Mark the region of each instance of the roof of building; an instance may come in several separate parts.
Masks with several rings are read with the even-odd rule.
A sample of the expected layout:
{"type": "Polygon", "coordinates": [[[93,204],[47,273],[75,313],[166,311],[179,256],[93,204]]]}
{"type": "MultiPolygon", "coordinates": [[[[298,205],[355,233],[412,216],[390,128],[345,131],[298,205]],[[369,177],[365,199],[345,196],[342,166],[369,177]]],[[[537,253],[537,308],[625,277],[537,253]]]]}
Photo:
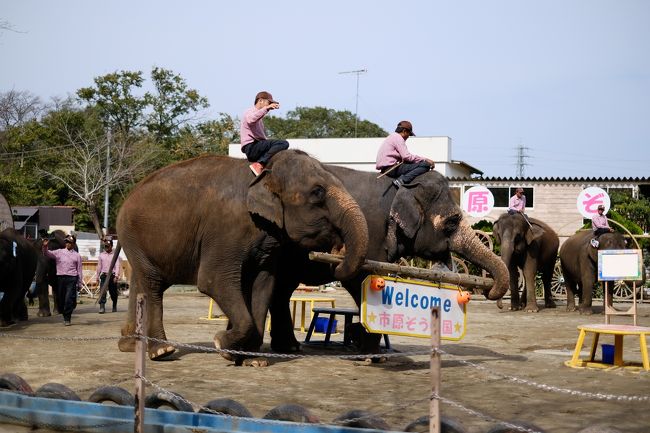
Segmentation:
{"type": "Polygon", "coordinates": [[[456,181],[470,181],[493,182],[515,182],[519,183],[532,182],[568,182],[595,183],[625,183],[646,184],[650,184],[650,178],[646,177],[570,177],[474,177],[470,178],[462,177],[454,177],[449,180],[456,181]]]}

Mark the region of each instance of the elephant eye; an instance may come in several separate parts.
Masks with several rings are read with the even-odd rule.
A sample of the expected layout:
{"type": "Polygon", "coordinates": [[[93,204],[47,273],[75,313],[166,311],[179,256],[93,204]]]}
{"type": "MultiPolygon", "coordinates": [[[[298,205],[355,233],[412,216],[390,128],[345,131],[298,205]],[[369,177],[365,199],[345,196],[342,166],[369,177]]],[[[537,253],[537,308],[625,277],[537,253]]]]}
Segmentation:
{"type": "Polygon", "coordinates": [[[325,199],[326,193],[325,189],[322,186],[318,185],[311,190],[310,195],[310,202],[313,204],[318,204],[323,203],[325,199]]]}
{"type": "Polygon", "coordinates": [[[462,217],[458,214],[456,214],[449,217],[445,220],[445,222],[443,230],[445,234],[445,235],[450,236],[457,231],[460,222],[462,217]]]}

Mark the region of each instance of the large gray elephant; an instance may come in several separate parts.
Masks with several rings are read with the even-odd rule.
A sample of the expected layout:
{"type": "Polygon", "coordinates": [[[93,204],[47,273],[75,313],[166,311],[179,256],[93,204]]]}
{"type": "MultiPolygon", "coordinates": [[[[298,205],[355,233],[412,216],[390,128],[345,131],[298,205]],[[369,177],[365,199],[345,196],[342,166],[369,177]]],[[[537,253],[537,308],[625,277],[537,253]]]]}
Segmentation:
{"type": "Polygon", "coordinates": [[[0,233],[0,291],[1,295],[0,302],[0,326],[9,326],[17,320],[28,320],[27,307],[25,303],[25,296],[33,280],[37,264],[37,252],[31,242],[23,237],[19,232],[12,228],[7,228],[0,233]]]}
{"type": "MultiPolygon", "coordinates": [[[[217,334],[213,339],[217,348],[257,352],[262,344],[265,321],[275,281],[276,269],[282,244],[291,243],[304,250],[328,251],[345,246],[346,258],[334,271],[337,278],[350,279],[364,262],[368,243],[367,224],[358,205],[335,176],[326,170],[320,162],[297,150],[286,150],[275,155],[261,175],[253,180],[247,161],[219,156],[205,156],[171,165],[152,174],[139,183],[122,205],[117,218],[117,235],[132,267],[132,285],[127,322],[122,329],[122,336],[132,335],[135,328],[135,293],[148,294],[148,319],[147,336],[159,339],[166,339],[163,323],[163,293],[171,284],[196,284],[199,290],[214,299],[230,320],[228,329],[217,334]]],[[[158,359],[173,353],[175,347],[165,342],[149,342],[149,358],[158,359]]],[[[123,337],[118,346],[123,351],[134,350],[133,338],[123,337]]],[[[236,362],[241,363],[242,357],[234,357],[236,362]]]]}
{"type": "MultiPolygon", "coordinates": [[[[508,289],[508,271],[503,262],[476,237],[474,231],[463,218],[461,209],[454,201],[449,189],[448,180],[438,172],[431,171],[417,177],[414,182],[396,189],[388,177],[377,178],[376,173],[358,171],[335,166],[328,166],[329,170],[339,178],[360,206],[367,220],[370,237],[367,259],[392,263],[402,257],[416,256],[429,260],[442,261],[449,264],[451,260],[451,252],[457,253],[491,273],[495,281],[493,287],[484,293],[486,297],[493,300],[500,299],[508,289]]],[[[322,284],[334,280],[340,280],[327,265],[310,261],[304,251],[287,246],[282,256],[281,268],[271,310],[271,344],[274,351],[289,352],[299,350],[300,345],[295,337],[289,309],[289,298],[300,282],[312,285],[322,284]]],[[[361,283],[368,273],[363,271],[355,277],[341,281],[359,307],[361,303],[361,283]]],[[[378,353],[381,334],[368,334],[363,330],[359,349],[365,353],[378,353]]]]}
{"type": "Polygon", "coordinates": [[[493,231],[496,240],[500,245],[501,258],[508,268],[510,276],[511,310],[517,310],[521,308],[529,312],[536,312],[540,309],[537,304],[535,289],[535,275],[540,271],[544,288],[544,294],[545,308],[555,308],[555,303],[552,298],[551,283],[559,245],[559,238],[552,228],[540,220],[525,217],[519,213],[513,214],[503,213],[494,224],[493,231]],[[520,302],[519,289],[519,275],[518,268],[522,271],[524,279],[524,291],[520,302]]]}
{"type": "Polygon", "coordinates": [[[598,263],[598,250],[625,249],[627,243],[622,234],[616,232],[599,235],[599,245],[595,249],[590,242],[594,235],[591,230],[578,231],[564,242],[559,253],[564,280],[566,285],[567,297],[567,311],[576,311],[575,294],[579,295],[579,302],[578,309],[581,314],[592,315],[592,294],[594,285],[597,281],[598,263]]]}

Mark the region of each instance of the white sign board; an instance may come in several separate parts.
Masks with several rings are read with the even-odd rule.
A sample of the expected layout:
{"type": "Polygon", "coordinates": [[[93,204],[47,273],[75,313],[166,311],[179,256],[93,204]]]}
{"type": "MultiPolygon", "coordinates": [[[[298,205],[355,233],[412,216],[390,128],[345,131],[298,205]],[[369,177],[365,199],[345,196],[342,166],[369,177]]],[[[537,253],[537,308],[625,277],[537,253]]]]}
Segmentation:
{"type": "Polygon", "coordinates": [[[494,197],[491,191],[487,188],[483,186],[475,186],[466,190],[463,195],[461,206],[464,211],[473,217],[482,217],[490,213],[494,206],[494,197]]]}
{"type": "Polygon", "coordinates": [[[642,280],[642,274],[643,270],[642,261],[642,250],[598,250],[598,281],[642,280]]]}
{"type": "Polygon", "coordinates": [[[605,208],[604,214],[607,214],[610,207],[610,198],[605,190],[597,187],[588,187],[580,192],[578,196],[576,205],[578,210],[585,219],[590,219],[598,212],[597,207],[604,204],[605,208]]]}
{"type": "Polygon", "coordinates": [[[361,314],[360,320],[368,332],[426,338],[431,338],[431,307],[440,307],[441,327],[441,339],[450,340],[459,340],[464,337],[466,328],[466,304],[458,304],[457,297],[459,290],[458,286],[447,284],[387,277],[381,277],[387,282],[381,291],[371,290],[370,285],[371,278],[376,276],[368,276],[363,283],[361,314]]]}

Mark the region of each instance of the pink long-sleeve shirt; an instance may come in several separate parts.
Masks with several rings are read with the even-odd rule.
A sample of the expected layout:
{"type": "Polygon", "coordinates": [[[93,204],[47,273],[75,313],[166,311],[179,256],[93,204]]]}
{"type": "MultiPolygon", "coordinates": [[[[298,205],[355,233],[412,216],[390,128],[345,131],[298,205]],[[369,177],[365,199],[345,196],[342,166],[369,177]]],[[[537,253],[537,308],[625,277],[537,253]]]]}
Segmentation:
{"type": "Polygon", "coordinates": [[[592,230],[594,231],[598,229],[599,228],[609,228],[607,217],[604,215],[596,214],[592,216],[592,230]]]}
{"type": "Polygon", "coordinates": [[[406,145],[406,142],[400,134],[396,133],[392,133],[384,140],[378,151],[376,163],[376,169],[381,170],[390,167],[400,162],[413,163],[425,160],[421,157],[410,153],[406,145]]]}
{"type": "Polygon", "coordinates": [[[242,147],[257,140],[265,140],[267,138],[263,121],[263,117],[269,112],[269,106],[259,109],[253,106],[244,113],[240,126],[240,134],[242,147]]]}
{"type": "Polygon", "coordinates": [[[525,210],[526,200],[525,196],[523,194],[520,199],[517,195],[515,195],[510,198],[509,203],[509,209],[510,209],[523,212],[525,210]]]}
{"type": "MultiPolygon", "coordinates": [[[[103,250],[100,254],[98,258],[97,271],[96,276],[97,280],[99,282],[101,273],[108,273],[113,256],[115,251],[113,250],[109,253],[103,250]]],[[[118,256],[113,270],[113,274],[119,276],[121,271],[121,258],[118,256]]]]}
{"type": "Polygon", "coordinates": [[[56,264],[56,269],[57,275],[72,276],[78,277],[78,286],[81,287],[83,279],[82,260],[78,252],[73,249],[64,248],[50,251],[45,246],[42,251],[45,256],[55,260],[56,264]]]}

